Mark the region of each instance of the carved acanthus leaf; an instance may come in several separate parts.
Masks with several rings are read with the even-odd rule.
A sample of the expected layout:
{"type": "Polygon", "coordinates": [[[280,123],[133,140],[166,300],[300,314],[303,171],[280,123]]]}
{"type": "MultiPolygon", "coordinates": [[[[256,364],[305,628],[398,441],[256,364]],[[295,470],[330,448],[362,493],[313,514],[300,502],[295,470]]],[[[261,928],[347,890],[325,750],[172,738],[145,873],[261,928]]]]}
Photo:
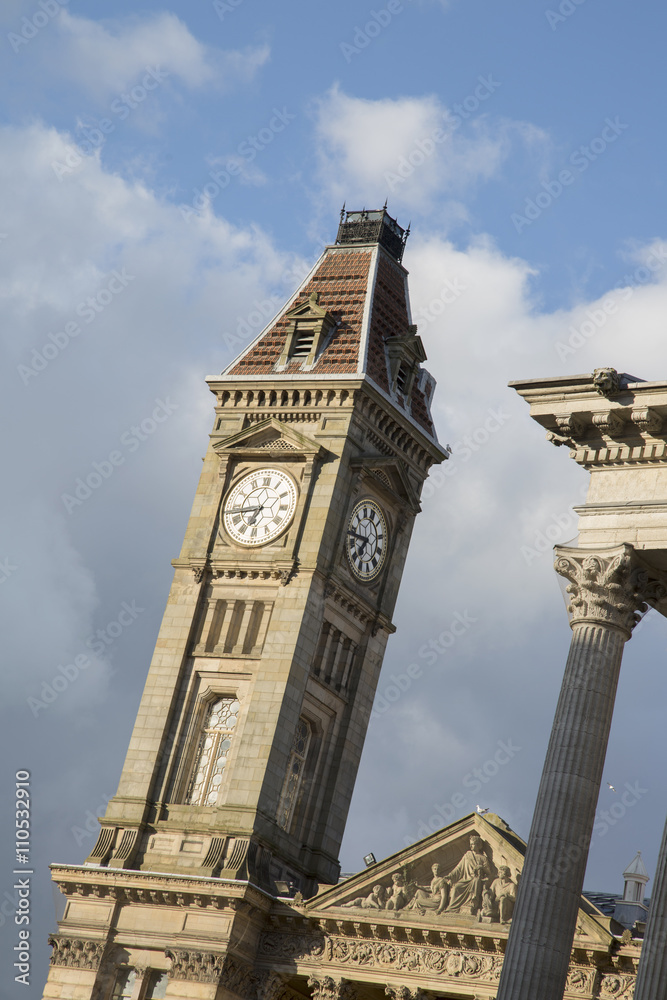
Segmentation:
{"type": "Polygon", "coordinates": [[[557,558],[554,565],[557,573],[568,580],[567,593],[571,596],[568,611],[572,616],[572,621],[589,620],[619,628],[630,634],[648,608],[647,600],[654,604],[663,600],[667,592],[662,581],[651,577],[646,569],[638,562],[631,545],[624,545],[611,550],[596,552],[556,546],[557,558]]]}
{"type": "Polygon", "coordinates": [[[174,979],[204,983],[219,983],[222,974],[224,963],[224,956],[216,953],[183,950],[179,949],[165,949],[165,954],[172,962],[170,977],[174,979]]]}
{"type": "Polygon", "coordinates": [[[105,948],[105,942],[95,941],[84,939],[71,938],[59,935],[53,935],[48,938],[48,942],[53,948],[51,959],[51,965],[90,970],[99,970],[105,948]]]}
{"type": "Polygon", "coordinates": [[[331,976],[317,977],[313,976],[308,979],[308,985],[312,992],[312,996],[313,1000],[356,1000],[357,993],[352,984],[345,980],[334,980],[331,976]]]}
{"type": "Polygon", "coordinates": [[[395,986],[387,985],[385,989],[386,995],[392,1000],[429,1000],[432,995],[418,988],[413,990],[405,986],[395,986]]]}

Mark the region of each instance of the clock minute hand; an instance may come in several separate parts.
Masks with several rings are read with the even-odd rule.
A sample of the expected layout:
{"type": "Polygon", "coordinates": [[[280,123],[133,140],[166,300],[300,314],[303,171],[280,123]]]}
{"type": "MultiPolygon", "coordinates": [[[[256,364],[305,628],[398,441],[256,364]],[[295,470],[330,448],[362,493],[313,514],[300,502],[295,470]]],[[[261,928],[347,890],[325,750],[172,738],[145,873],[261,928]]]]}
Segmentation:
{"type": "MultiPolygon", "coordinates": [[[[347,534],[352,536],[362,541],[364,546],[368,544],[369,539],[365,536],[358,533],[352,530],[348,530],[347,534]]],[[[363,546],[362,550],[363,552],[363,546]]]]}
{"type": "Polygon", "coordinates": [[[234,508],[227,511],[228,514],[241,513],[249,513],[252,511],[258,511],[263,509],[263,505],[259,505],[261,506],[249,507],[234,508]]]}

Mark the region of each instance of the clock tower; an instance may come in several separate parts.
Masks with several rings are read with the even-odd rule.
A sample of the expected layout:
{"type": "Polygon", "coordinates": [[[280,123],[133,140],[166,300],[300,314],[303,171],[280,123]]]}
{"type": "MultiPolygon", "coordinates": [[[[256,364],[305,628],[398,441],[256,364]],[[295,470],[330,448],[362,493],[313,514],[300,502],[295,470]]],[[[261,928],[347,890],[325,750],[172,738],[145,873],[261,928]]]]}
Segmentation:
{"type": "Polygon", "coordinates": [[[213,428],[169,598],[116,796],[110,801],[96,845],[84,866],[54,866],[54,878],[68,902],[56,936],[45,999],[150,1000],[157,997],[232,1000],[247,997],[258,940],[279,896],[311,897],[320,886],[338,882],[338,855],[398,591],[422,486],[430,466],[447,458],[437,440],[429,410],[436,383],[422,365],[427,357],[410,315],[406,273],[401,261],[407,234],[385,210],[342,213],[337,236],[275,319],[221,375],[206,380],[216,400],[213,428]]]}

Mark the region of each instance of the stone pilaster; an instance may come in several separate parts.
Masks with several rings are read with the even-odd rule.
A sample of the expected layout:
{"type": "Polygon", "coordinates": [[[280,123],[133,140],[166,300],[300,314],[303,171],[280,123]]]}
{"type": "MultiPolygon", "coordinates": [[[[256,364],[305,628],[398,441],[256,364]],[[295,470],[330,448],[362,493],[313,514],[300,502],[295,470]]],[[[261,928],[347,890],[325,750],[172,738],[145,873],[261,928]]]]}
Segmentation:
{"type": "Polygon", "coordinates": [[[596,552],[556,546],[556,571],[567,579],[572,640],[541,781],[497,997],[501,1000],[562,1000],[567,975],[611,721],[623,649],[648,600],[662,597],[661,585],[640,564],[631,545],[622,545],[596,552]]]}
{"type": "Polygon", "coordinates": [[[633,1000],[653,1000],[667,995],[667,822],[665,823],[651,899],[645,935],[643,941],[633,1000]]]}

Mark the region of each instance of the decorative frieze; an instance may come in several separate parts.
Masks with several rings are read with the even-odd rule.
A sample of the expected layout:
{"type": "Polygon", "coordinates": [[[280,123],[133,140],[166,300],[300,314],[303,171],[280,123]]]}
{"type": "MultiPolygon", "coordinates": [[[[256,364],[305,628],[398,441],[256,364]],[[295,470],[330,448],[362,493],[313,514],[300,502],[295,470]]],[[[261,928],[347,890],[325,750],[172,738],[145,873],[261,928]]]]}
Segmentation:
{"type": "Polygon", "coordinates": [[[172,979],[204,983],[218,983],[221,978],[225,961],[224,955],[209,952],[191,951],[176,949],[165,949],[164,955],[172,961],[172,967],[169,974],[172,979]]]}
{"type": "Polygon", "coordinates": [[[47,939],[53,950],[51,957],[51,964],[55,966],[61,966],[78,969],[97,971],[100,966],[107,942],[86,939],[72,938],[61,935],[52,935],[47,939]]]}

